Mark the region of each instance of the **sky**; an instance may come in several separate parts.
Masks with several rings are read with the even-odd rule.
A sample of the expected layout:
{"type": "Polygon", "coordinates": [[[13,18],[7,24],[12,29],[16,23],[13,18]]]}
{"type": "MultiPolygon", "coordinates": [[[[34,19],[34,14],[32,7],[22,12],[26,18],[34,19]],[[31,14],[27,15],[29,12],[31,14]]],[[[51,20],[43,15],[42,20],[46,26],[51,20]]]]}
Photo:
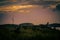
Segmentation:
{"type": "Polygon", "coordinates": [[[56,5],[60,3],[60,1],[58,0],[0,0],[0,24],[16,24],[27,23],[40,24],[46,24],[47,22],[52,23],[60,23],[60,18],[59,20],[60,14],[58,11],[53,11],[56,10],[56,5]]]}

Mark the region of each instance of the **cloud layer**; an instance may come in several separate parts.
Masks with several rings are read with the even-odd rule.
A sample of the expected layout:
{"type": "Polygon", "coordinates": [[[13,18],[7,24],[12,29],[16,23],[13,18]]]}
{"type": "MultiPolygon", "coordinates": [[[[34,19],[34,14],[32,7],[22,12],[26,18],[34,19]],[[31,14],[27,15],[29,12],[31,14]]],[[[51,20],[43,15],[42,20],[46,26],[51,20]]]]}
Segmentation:
{"type": "Polygon", "coordinates": [[[60,2],[56,1],[46,1],[42,0],[44,1],[40,0],[0,0],[0,6],[5,5],[16,4],[28,4],[39,5],[43,5],[47,6],[48,5],[60,3],[60,2]]]}
{"type": "Polygon", "coordinates": [[[59,19],[60,15],[57,11],[55,14],[55,12],[51,10],[55,9],[56,11],[56,5],[60,3],[60,2],[56,1],[49,1],[35,0],[0,0],[0,23],[12,23],[12,18],[13,16],[11,15],[16,15],[14,16],[15,22],[16,24],[24,22],[31,22],[37,24],[41,22],[42,23],[46,23],[47,21],[52,22],[60,22],[59,20],[60,20],[60,19],[59,19]],[[43,19],[44,17],[44,21],[43,19]],[[41,17],[42,17],[42,18],[41,19],[41,17]],[[19,20],[19,18],[20,18],[20,19],[19,20]],[[34,22],[34,20],[35,20],[35,21],[34,22]]]}

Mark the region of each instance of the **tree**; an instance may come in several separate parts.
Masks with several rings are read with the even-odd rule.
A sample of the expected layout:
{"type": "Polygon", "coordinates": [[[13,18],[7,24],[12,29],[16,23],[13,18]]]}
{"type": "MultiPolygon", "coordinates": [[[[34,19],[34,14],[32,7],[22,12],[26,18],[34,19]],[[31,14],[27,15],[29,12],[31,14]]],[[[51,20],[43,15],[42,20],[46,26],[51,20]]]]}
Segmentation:
{"type": "Polygon", "coordinates": [[[33,24],[31,23],[23,23],[18,26],[25,29],[29,28],[32,28],[33,24]]]}

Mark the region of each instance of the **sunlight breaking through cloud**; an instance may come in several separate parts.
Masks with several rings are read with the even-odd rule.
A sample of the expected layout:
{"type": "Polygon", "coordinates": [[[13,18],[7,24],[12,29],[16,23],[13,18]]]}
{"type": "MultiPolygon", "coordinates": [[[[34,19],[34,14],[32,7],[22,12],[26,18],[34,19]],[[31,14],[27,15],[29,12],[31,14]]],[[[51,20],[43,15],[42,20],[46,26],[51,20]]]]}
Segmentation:
{"type": "Polygon", "coordinates": [[[34,8],[38,6],[32,5],[12,5],[12,6],[0,7],[0,11],[16,11],[20,9],[30,8],[34,8]]]}

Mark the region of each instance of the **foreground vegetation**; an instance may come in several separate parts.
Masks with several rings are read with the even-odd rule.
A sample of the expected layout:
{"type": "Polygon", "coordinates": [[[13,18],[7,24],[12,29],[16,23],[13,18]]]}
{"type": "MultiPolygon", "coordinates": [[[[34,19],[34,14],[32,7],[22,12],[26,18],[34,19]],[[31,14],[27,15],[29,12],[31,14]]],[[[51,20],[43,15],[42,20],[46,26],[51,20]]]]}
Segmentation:
{"type": "MultiPolygon", "coordinates": [[[[55,29],[48,28],[47,27],[46,28],[44,27],[44,28],[38,28],[38,26],[35,27],[34,25],[33,27],[23,27],[16,25],[13,27],[13,25],[11,25],[11,26],[9,25],[7,27],[4,25],[7,28],[3,28],[3,29],[2,28],[0,29],[0,40],[60,40],[60,31],[55,29]],[[10,26],[10,27],[9,26],[10,26]],[[17,27],[17,28],[16,28],[17,27]]],[[[0,26],[1,27],[1,26],[0,26]]],[[[3,26],[2,27],[3,27],[3,26]]]]}

